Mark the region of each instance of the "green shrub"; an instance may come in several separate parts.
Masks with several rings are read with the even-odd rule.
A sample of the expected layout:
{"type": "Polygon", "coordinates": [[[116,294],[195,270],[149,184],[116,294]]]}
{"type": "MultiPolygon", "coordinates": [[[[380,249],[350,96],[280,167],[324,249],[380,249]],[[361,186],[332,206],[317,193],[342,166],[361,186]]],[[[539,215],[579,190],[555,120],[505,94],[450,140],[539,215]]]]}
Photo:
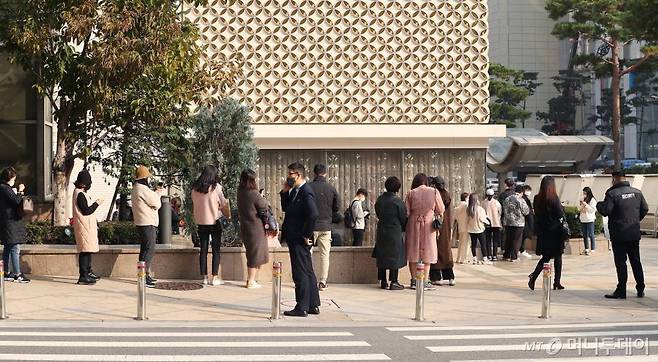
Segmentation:
{"type": "MultiPolygon", "coordinates": [[[[26,224],[27,233],[26,240],[27,244],[44,244],[75,245],[75,240],[72,226],[54,226],[49,222],[40,221],[26,224]]],[[[99,223],[99,244],[105,245],[139,244],[138,238],[137,229],[132,222],[121,222],[114,221],[110,222],[103,222],[99,223]]]]}
{"type": "MultiPolygon", "coordinates": [[[[578,218],[580,213],[577,207],[570,206],[565,208],[565,212],[566,216],[571,232],[571,238],[582,238],[581,224],[578,218]]],[[[602,218],[600,214],[596,213],[595,228],[595,234],[598,234],[602,232],[603,228],[602,218]]]]}

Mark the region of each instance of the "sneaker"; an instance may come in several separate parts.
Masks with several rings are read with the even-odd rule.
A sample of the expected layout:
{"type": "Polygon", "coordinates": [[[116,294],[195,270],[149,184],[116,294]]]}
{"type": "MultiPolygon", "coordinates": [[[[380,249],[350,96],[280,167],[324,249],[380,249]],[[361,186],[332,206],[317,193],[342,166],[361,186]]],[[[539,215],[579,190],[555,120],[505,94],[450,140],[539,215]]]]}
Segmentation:
{"type": "Polygon", "coordinates": [[[203,282],[202,282],[204,286],[207,286],[209,283],[208,277],[207,275],[203,277],[203,282]]]}
{"type": "Polygon", "coordinates": [[[80,276],[77,282],[78,285],[92,285],[96,284],[96,279],[93,278],[89,275],[85,275],[87,276],[80,276]]]}
{"type": "Polygon", "coordinates": [[[473,257],[472,260],[472,264],[476,265],[479,264],[477,257],[473,257]]]}
{"type": "Polygon", "coordinates": [[[491,261],[488,259],[483,259],[482,263],[486,265],[491,265],[493,264],[492,261],[491,261]]]}
{"type": "Polygon", "coordinates": [[[424,290],[428,291],[433,290],[435,290],[435,288],[430,281],[426,281],[424,284],[424,290]]]}
{"type": "Polygon", "coordinates": [[[492,262],[498,261],[498,258],[495,256],[492,257],[492,262]]]}
{"type": "Polygon", "coordinates": [[[415,279],[411,279],[410,285],[410,289],[415,290],[416,288],[416,281],[415,279]]]}
{"type": "Polygon", "coordinates": [[[436,281],[431,281],[431,284],[437,286],[442,286],[444,285],[444,281],[442,280],[434,280],[436,281]]]}
{"type": "Polygon", "coordinates": [[[389,289],[392,290],[403,290],[404,288],[404,286],[403,286],[397,282],[391,282],[389,289]]]}
{"type": "Polygon", "coordinates": [[[212,280],[212,284],[213,286],[217,286],[224,285],[224,281],[218,276],[213,276],[212,280]]]}
{"type": "Polygon", "coordinates": [[[156,286],[156,280],[152,278],[149,276],[146,277],[146,281],[145,283],[147,288],[155,288],[156,286]]]}
{"type": "Polygon", "coordinates": [[[586,249],[584,250],[579,254],[582,255],[589,255],[589,251],[590,250],[586,249]]]}
{"type": "Polygon", "coordinates": [[[101,277],[100,277],[94,273],[92,272],[91,272],[87,275],[91,278],[95,279],[97,281],[101,279],[101,277]]]}
{"type": "Polygon", "coordinates": [[[449,286],[455,286],[456,284],[455,279],[450,279],[449,282],[449,286]]]}
{"type": "Polygon", "coordinates": [[[528,258],[532,258],[532,257],[527,251],[523,251],[521,254],[521,256],[528,258]]]}
{"type": "Polygon", "coordinates": [[[512,263],[516,262],[519,262],[519,259],[517,258],[515,259],[510,259],[509,262],[514,262],[512,263]]]}
{"type": "Polygon", "coordinates": [[[13,282],[16,277],[17,276],[13,273],[5,273],[4,278],[5,281],[9,281],[13,282]]]}
{"type": "Polygon", "coordinates": [[[246,286],[244,286],[248,289],[255,289],[263,287],[257,282],[255,281],[247,281],[246,286]]]}
{"type": "Polygon", "coordinates": [[[22,273],[17,275],[16,275],[13,281],[17,283],[30,283],[31,280],[28,278],[22,273]]]}
{"type": "Polygon", "coordinates": [[[319,291],[322,291],[327,288],[327,283],[325,282],[319,282],[318,287],[319,291]]]}

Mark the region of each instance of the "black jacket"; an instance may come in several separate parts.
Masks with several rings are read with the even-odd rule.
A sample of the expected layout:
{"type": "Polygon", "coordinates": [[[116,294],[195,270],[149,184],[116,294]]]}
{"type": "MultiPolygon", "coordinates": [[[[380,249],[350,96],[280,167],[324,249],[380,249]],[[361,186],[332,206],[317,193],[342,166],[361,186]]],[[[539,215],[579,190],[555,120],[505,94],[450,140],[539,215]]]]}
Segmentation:
{"type": "Polygon", "coordinates": [[[524,229],[523,234],[524,239],[532,237],[535,233],[534,226],[535,221],[534,220],[535,217],[532,203],[528,196],[524,195],[523,194],[523,198],[527,205],[530,211],[525,217],[525,225],[524,229]]]}
{"type": "Polygon", "coordinates": [[[406,255],[403,234],[405,230],[407,221],[407,217],[405,203],[395,194],[390,192],[386,192],[377,199],[375,205],[375,209],[378,220],[377,226],[375,247],[373,251],[373,255],[376,259],[378,268],[385,269],[398,269],[406,265],[406,255]]]}
{"type": "Polygon", "coordinates": [[[538,194],[533,201],[535,208],[534,220],[535,220],[534,227],[537,237],[537,241],[536,254],[545,256],[554,257],[563,253],[565,246],[565,240],[563,239],[561,219],[566,218],[563,208],[559,202],[559,200],[540,209],[537,204],[538,194]]]}
{"type": "Polygon", "coordinates": [[[648,205],[641,191],[631,187],[629,183],[625,181],[617,184],[608,189],[606,193],[603,201],[597,203],[597,211],[604,216],[608,216],[608,225],[610,232],[611,242],[622,243],[637,241],[641,239],[640,221],[648,214],[648,205]]]}
{"type": "Polygon", "coordinates": [[[313,189],[315,196],[315,200],[318,212],[318,216],[315,227],[315,231],[331,231],[332,221],[333,214],[339,212],[339,197],[337,191],[331,184],[327,183],[326,178],[318,175],[313,182],[309,183],[309,186],[313,189]]]}
{"type": "Polygon", "coordinates": [[[316,204],[313,190],[307,183],[300,187],[293,201],[291,192],[280,192],[282,209],[285,213],[284,221],[282,227],[282,238],[286,243],[303,242],[304,237],[313,240],[313,234],[318,216],[318,212],[316,204]]]}
{"type": "Polygon", "coordinates": [[[0,184],[0,240],[4,245],[25,244],[26,232],[24,223],[18,213],[20,205],[21,205],[22,197],[16,194],[10,186],[6,184],[0,184]]]}

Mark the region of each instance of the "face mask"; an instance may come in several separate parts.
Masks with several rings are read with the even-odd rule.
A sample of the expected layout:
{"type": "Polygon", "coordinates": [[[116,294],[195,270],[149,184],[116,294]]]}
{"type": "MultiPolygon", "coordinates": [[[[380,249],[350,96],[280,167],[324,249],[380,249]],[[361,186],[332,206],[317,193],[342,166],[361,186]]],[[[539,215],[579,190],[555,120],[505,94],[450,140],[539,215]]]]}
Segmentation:
{"type": "Polygon", "coordinates": [[[530,197],[532,193],[530,191],[526,191],[528,192],[525,192],[525,195],[529,197],[529,195],[530,197]]]}
{"type": "Polygon", "coordinates": [[[295,185],[296,179],[293,177],[291,176],[286,179],[286,183],[289,187],[293,187],[295,185]]]}
{"type": "Polygon", "coordinates": [[[8,181],[8,185],[11,187],[13,187],[15,184],[15,179],[11,179],[13,180],[8,181]]]}
{"type": "Polygon", "coordinates": [[[488,195],[486,196],[488,200],[492,200],[493,196],[494,195],[488,195]]]}

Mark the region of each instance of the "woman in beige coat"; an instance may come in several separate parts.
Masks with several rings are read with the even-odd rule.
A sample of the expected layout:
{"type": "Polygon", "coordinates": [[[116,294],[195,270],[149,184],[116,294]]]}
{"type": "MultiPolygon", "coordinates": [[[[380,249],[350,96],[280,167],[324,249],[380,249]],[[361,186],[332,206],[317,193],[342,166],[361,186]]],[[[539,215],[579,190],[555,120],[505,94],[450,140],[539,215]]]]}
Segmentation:
{"type": "Polygon", "coordinates": [[[469,246],[471,242],[469,233],[468,232],[468,218],[467,211],[468,205],[467,201],[469,194],[464,192],[460,196],[460,203],[455,208],[453,214],[454,222],[457,226],[458,244],[458,253],[456,263],[463,264],[469,260],[468,256],[469,246]]]}
{"type": "Polygon", "coordinates": [[[86,285],[91,285],[95,284],[99,277],[93,273],[91,265],[92,253],[99,252],[98,227],[95,212],[99,205],[103,203],[101,198],[92,203],[90,198],[87,193],[90,188],[92,183],[91,176],[88,171],[83,169],[78,175],[76,182],[74,183],[75,189],[73,193],[72,203],[73,217],[73,225],[76,244],[79,255],[79,278],[77,284],[86,285]]]}
{"type": "MultiPolygon", "coordinates": [[[[415,263],[419,261],[423,262],[425,266],[425,271],[426,289],[431,289],[432,285],[429,281],[429,273],[430,265],[437,262],[438,256],[436,239],[437,235],[436,231],[432,226],[435,216],[442,216],[445,210],[441,196],[437,189],[428,186],[428,178],[424,173],[419,173],[414,178],[412,185],[412,189],[407,195],[405,201],[407,211],[408,219],[406,230],[406,252],[410,270],[412,277],[415,273],[415,263]]],[[[411,289],[416,289],[415,279],[411,278],[411,289]]]]}

